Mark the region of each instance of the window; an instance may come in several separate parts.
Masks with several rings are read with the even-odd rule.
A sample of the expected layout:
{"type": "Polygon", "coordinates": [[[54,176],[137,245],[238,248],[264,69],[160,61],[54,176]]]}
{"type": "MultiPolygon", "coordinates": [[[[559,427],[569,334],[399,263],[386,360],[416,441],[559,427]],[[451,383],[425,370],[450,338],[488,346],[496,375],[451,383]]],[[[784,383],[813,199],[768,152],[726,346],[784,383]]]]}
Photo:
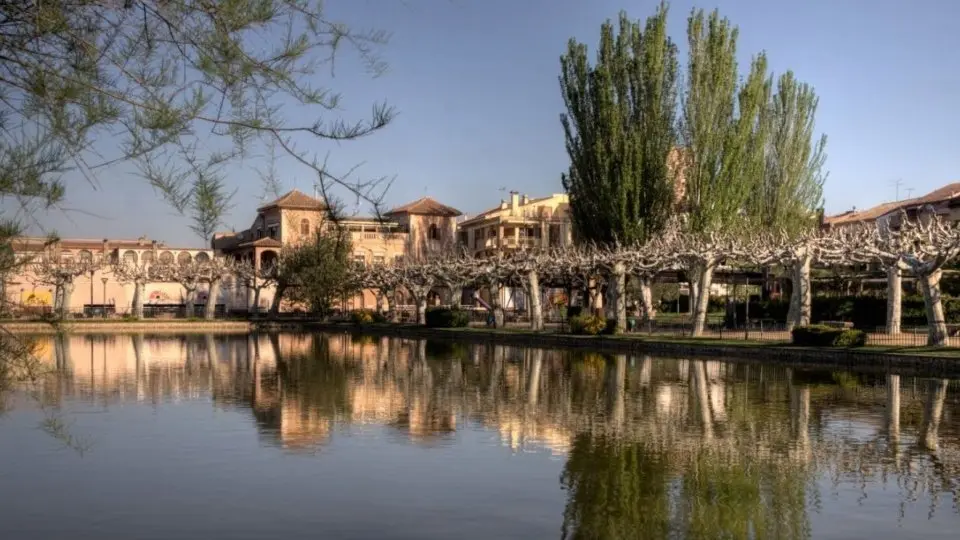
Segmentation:
{"type": "Polygon", "coordinates": [[[360,266],[364,266],[366,261],[364,255],[362,254],[355,254],[354,257],[354,262],[360,266]]]}
{"type": "Polygon", "coordinates": [[[200,263],[204,263],[209,261],[210,260],[209,255],[206,254],[208,253],[201,252],[196,255],[195,260],[196,262],[200,263]]]}
{"type": "Polygon", "coordinates": [[[88,250],[81,250],[79,253],[79,260],[87,263],[92,262],[93,258],[93,253],[88,250]]]}
{"type": "Polygon", "coordinates": [[[394,258],[395,265],[396,264],[401,264],[403,261],[404,256],[402,255],[396,255],[394,258]]]}
{"type": "Polygon", "coordinates": [[[310,234],[310,221],[305,218],[301,220],[300,227],[300,231],[301,235],[306,236],[310,234]]]}
{"type": "Polygon", "coordinates": [[[159,260],[161,264],[172,264],[174,261],[174,257],[172,253],[168,251],[164,251],[159,255],[159,260]]]}
{"type": "Polygon", "coordinates": [[[277,237],[277,227],[275,226],[270,226],[268,230],[268,234],[269,238],[276,239],[277,237]]]}
{"type": "Polygon", "coordinates": [[[373,258],[373,264],[376,265],[384,265],[385,263],[385,256],[383,255],[375,255],[373,258]]]}
{"type": "Polygon", "coordinates": [[[131,250],[124,251],[123,259],[125,263],[132,264],[136,264],[138,259],[137,253],[131,250]]]}
{"type": "Polygon", "coordinates": [[[154,262],[154,254],[151,250],[146,252],[141,253],[141,259],[144,264],[150,264],[154,262]]]}
{"type": "Polygon", "coordinates": [[[431,224],[428,231],[428,235],[429,239],[434,240],[439,240],[440,236],[438,227],[434,224],[431,224]]]}
{"type": "Polygon", "coordinates": [[[261,229],[257,229],[256,232],[256,239],[261,239],[263,236],[263,230],[261,229]]]}
{"type": "Polygon", "coordinates": [[[468,244],[468,234],[466,231],[462,231],[458,233],[459,235],[459,243],[466,245],[468,244]]]}
{"type": "Polygon", "coordinates": [[[178,264],[183,265],[189,265],[192,261],[192,255],[188,252],[184,251],[177,254],[177,260],[178,264]]]}

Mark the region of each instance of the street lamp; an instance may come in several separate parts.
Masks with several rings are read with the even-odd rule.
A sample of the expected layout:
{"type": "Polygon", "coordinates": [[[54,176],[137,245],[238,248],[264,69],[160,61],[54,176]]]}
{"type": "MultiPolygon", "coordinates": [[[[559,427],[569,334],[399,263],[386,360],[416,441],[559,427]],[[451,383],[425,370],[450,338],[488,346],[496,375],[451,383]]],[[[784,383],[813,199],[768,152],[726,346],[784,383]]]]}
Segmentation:
{"type": "Polygon", "coordinates": [[[103,303],[102,308],[103,318],[106,318],[107,314],[106,305],[106,285],[108,281],[108,277],[101,277],[101,281],[103,285],[103,303]]]}

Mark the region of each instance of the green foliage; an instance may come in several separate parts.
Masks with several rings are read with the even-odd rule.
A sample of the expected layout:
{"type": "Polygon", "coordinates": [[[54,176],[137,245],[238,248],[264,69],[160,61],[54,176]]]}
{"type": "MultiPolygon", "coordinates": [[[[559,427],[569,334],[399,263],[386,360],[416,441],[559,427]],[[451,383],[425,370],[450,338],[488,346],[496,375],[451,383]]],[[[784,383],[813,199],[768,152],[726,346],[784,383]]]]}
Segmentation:
{"type": "Polygon", "coordinates": [[[570,328],[570,333],[578,335],[598,335],[604,332],[607,328],[607,320],[603,317],[592,315],[578,315],[570,318],[569,322],[570,328]]]}
{"type": "Polygon", "coordinates": [[[458,328],[467,327],[469,323],[469,315],[465,310],[437,307],[427,309],[425,319],[426,326],[436,328],[458,328]]]}
{"type": "Polygon", "coordinates": [[[351,277],[352,262],[348,259],[352,249],[350,240],[345,231],[334,230],[326,234],[314,236],[312,240],[298,246],[283,256],[289,257],[287,263],[282,263],[284,275],[289,279],[289,298],[296,302],[302,302],[310,306],[311,310],[323,317],[328,315],[334,302],[344,296],[356,292],[357,288],[351,277]]]}
{"type": "Polygon", "coordinates": [[[583,306],[568,306],[566,314],[568,320],[581,315],[583,311],[583,306]]]}
{"type": "Polygon", "coordinates": [[[779,78],[768,117],[770,122],[770,140],[763,181],[750,202],[750,211],[765,230],[793,232],[798,232],[816,225],[817,217],[816,210],[821,207],[823,186],[826,176],[822,170],[825,159],[826,135],[814,140],[814,118],[819,100],[811,86],[799,82],[790,70],[779,78]]]}
{"type": "Polygon", "coordinates": [[[865,345],[867,337],[862,330],[837,328],[821,325],[795,327],[792,332],[792,341],[794,345],[820,347],[861,347],[865,345]]]}
{"type": "Polygon", "coordinates": [[[571,39],[561,61],[560,85],[566,109],[561,118],[571,165],[561,181],[570,197],[571,217],[578,240],[603,244],[643,242],[663,228],[672,210],[674,199],[672,175],[667,158],[676,145],[675,123],[678,69],[676,46],[667,34],[667,5],[662,3],[655,14],[644,24],[630,20],[625,12],[620,12],[618,29],[611,20],[603,23],[595,64],[590,66],[586,45],[571,39]]]}
{"type": "Polygon", "coordinates": [[[353,323],[358,325],[369,324],[374,322],[373,312],[371,310],[363,309],[358,309],[350,312],[350,319],[353,323]]]}

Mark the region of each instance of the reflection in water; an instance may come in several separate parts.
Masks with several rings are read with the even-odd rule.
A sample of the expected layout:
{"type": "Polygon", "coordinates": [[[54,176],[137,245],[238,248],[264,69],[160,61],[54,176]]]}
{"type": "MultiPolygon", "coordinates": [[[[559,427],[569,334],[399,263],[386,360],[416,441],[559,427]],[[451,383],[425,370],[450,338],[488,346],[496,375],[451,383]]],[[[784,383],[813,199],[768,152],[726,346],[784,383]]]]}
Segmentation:
{"type": "MultiPolygon", "coordinates": [[[[502,444],[514,450],[546,451],[565,460],[558,487],[566,491],[566,508],[557,514],[558,531],[569,538],[715,538],[784,538],[829,537],[832,527],[842,527],[844,516],[831,513],[831,507],[862,504],[866,497],[894,497],[900,516],[878,512],[870,523],[880,531],[892,525],[919,535],[926,521],[935,518],[956,526],[960,427],[956,417],[959,393],[948,380],[922,380],[712,361],[525,349],[495,345],[466,345],[363,336],[263,334],[246,336],[60,336],[45,350],[56,376],[48,378],[40,393],[45,403],[85,402],[100,404],[135,401],[159,406],[170,401],[211,398],[216,408],[249,414],[264,444],[295,452],[314,452],[363,424],[380,426],[408,445],[452,446],[462,430],[496,433],[502,444]],[[928,501],[928,510],[908,512],[915,501],[928,501]]],[[[870,506],[858,506],[856,511],[870,514],[870,506]]]]}

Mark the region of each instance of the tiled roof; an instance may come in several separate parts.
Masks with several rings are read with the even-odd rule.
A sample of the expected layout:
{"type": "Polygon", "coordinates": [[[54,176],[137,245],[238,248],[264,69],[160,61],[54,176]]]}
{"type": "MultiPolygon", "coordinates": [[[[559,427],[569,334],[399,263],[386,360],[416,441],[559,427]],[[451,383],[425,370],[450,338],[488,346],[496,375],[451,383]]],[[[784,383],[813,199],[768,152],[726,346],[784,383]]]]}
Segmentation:
{"type": "Polygon", "coordinates": [[[279,248],[283,246],[281,241],[273,238],[266,237],[243,243],[237,247],[268,247],[279,248]]]}
{"type": "Polygon", "coordinates": [[[433,215],[437,216],[452,217],[460,216],[462,213],[458,210],[449,206],[444,205],[429,197],[424,197],[395,208],[386,213],[386,215],[407,214],[433,215]]]}
{"type": "Polygon", "coordinates": [[[920,197],[898,201],[884,203],[862,211],[851,211],[824,218],[824,224],[830,226],[843,225],[861,222],[869,222],[895,211],[933,203],[944,202],[960,197],[960,183],[951,183],[920,197]]]}
{"type": "Polygon", "coordinates": [[[309,196],[298,190],[294,189],[280,197],[276,200],[261,206],[257,211],[261,211],[273,208],[290,209],[324,210],[326,207],[322,200],[309,196]]]}

